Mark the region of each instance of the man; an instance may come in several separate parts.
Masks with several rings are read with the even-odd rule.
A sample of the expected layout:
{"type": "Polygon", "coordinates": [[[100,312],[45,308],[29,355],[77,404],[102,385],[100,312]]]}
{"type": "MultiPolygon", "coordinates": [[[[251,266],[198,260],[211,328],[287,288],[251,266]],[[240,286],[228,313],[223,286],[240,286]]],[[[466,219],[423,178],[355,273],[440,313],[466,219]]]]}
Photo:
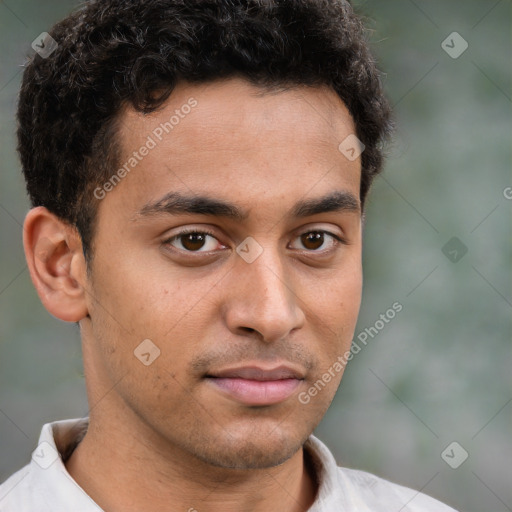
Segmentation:
{"type": "Polygon", "coordinates": [[[0,486],[0,511],[180,511],[453,511],[430,497],[360,471],[338,468],[328,448],[311,435],[330,405],[344,372],[359,310],[362,285],[361,251],[363,207],[371,182],[382,166],[381,144],[389,132],[389,111],[361,24],[348,2],[339,0],[93,0],[54,27],[25,71],[19,102],[19,149],[32,205],[24,223],[24,245],[32,279],[46,310],[59,319],[80,324],[90,416],[45,425],[30,463],[0,486]]]}

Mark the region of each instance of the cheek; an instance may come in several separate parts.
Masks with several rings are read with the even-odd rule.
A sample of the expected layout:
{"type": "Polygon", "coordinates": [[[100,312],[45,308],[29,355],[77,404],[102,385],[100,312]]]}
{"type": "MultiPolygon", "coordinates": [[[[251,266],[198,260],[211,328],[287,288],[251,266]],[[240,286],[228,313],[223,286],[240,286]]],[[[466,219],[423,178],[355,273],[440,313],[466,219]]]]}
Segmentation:
{"type": "Polygon", "coordinates": [[[361,301],[362,291],[362,274],[360,267],[356,266],[350,270],[344,271],[323,282],[323,286],[309,302],[319,320],[335,332],[343,331],[349,333],[355,329],[361,301]]]}
{"type": "Polygon", "coordinates": [[[182,289],[181,280],[171,271],[165,272],[163,266],[154,261],[145,260],[142,254],[136,254],[134,250],[126,248],[126,253],[118,250],[117,254],[111,253],[108,259],[104,256],[101,262],[95,264],[94,272],[95,292],[99,306],[110,313],[111,320],[117,322],[124,332],[129,332],[138,337],[160,336],[172,328],[177,318],[186,314],[188,303],[193,297],[182,289]]]}
{"type": "Polygon", "coordinates": [[[362,290],[362,274],[356,266],[353,271],[342,274],[329,281],[329,285],[324,287],[323,293],[317,295],[310,303],[313,308],[310,322],[315,322],[316,342],[316,354],[319,364],[315,371],[315,379],[326,380],[321,377],[327,371],[331,370],[331,376],[325,376],[329,381],[328,387],[331,392],[322,393],[318,401],[331,400],[344,371],[345,364],[333,366],[341,357],[343,361],[344,356],[350,349],[356,326],[360,306],[362,290]]]}
{"type": "MultiPolygon", "coordinates": [[[[161,367],[161,381],[151,381],[157,390],[172,375],[183,380],[188,361],[201,349],[199,345],[206,331],[210,302],[202,286],[188,286],[184,280],[170,272],[162,272],[159,266],[144,263],[137,266],[133,259],[119,257],[116,265],[106,264],[96,269],[94,276],[96,301],[92,313],[94,334],[109,365],[114,378],[118,378],[128,371],[145,379],[150,375],[156,379],[160,379],[156,368],[161,367]],[[147,372],[144,362],[154,361],[151,365],[147,372]]],[[[144,386],[148,386],[148,381],[144,379],[144,386]]]]}
{"type": "Polygon", "coordinates": [[[95,276],[96,283],[101,283],[94,290],[97,296],[92,314],[93,337],[100,357],[95,364],[103,366],[110,384],[115,383],[117,392],[133,409],[145,416],[167,418],[171,411],[183,411],[190,386],[187,373],[188,363],[199,349],[197,344],[201,337],[202,326],[192,312],[187,314],[194,304],[190,297],[183,297],[160,279],[154,280],[140,271],[124,273],[123,266],[103,267],[95,276]]]}
{"type": "Polygon", "coordinates": [[[310,302],[314,305],[313,317],[316,324],[316,335],[317,343],[315,348],[318,364],[310,378],[305,389],[299,397],[299,401],[314,410],[317,417],[323,417],[334,397],[343,375],[347,362],[347,356],[350,352],[360,306],[362,290],[362,274],[357,265],[352,272],[340,275],[335,279],[330,280],[329,286],[325,287],[322,294],[318,294],[317,299],[310,302]]]}

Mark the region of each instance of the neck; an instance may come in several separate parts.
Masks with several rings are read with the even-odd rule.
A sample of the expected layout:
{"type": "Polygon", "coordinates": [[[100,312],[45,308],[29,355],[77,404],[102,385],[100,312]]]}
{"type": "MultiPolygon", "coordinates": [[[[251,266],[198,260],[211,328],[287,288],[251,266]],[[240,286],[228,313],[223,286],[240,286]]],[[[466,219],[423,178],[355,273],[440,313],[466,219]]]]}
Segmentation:
{"type": "MultiPolygon", "coordinates": [[[[316,487],[313,469],[302,449],[284,463],[273,468],[244,470],[215,467],[200,460],[163,440],[137,417],[136,422],[107,420],[91,412],[89,428],[85,436],[65,464],[70,475],[101,508],[109,512],[136,510],[141,512],[159,510],[166,512],[190,511],[227,512],[280,510],[284,512],[306,512],[314,501],[316,487]]],[[[124,417],[110,414],[109,418],[124,417]]]]}

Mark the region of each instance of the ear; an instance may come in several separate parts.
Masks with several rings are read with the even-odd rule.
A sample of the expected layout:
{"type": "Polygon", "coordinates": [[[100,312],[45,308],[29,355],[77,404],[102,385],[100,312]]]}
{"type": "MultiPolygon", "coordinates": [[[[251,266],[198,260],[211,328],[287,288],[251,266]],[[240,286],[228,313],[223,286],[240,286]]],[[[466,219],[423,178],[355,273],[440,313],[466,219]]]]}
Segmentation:
{"type": "Polygon", "coordinates": [[[87,316],[86,293],[87,276],[85,259],[83,255],[81,238],[76,228],[66,223],[43,207],[37,207],[30,210],[25,218],[23,240],[25,254],[32,281],[43,304],[50,314],[61,320],[69,322],[77,322],[87,316]]]}

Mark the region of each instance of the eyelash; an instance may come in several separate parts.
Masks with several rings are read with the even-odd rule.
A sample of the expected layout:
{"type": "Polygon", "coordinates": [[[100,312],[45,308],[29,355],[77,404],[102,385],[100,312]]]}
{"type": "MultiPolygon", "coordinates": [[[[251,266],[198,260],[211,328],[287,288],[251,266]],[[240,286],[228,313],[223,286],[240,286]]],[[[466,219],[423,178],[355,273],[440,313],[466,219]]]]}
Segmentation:
{"type": "MultiPolygon", "coordinates": [[[[189,234],[205,234],[217,239],[214,233],[206,228],[198,229],[191,228],[182,231],[163,241],[163,245],[170,245],[174,241],[189,234]]],[[[297,238],[303,235],[313,233],[320,233],[329,235],[336,240],[335,247],[339,244],[347,245],[347,241],[335,234],[325,230],[317,229],[313,229],[299,234],[297,238]]],[[[203,254],[210,251],[189,251],[172,247],[174,249],[182,253],[184,252],[188,254],[203,254]]],[[[304,249],[305,252],[322,254],[323,253],[331,252],[334,249],[319,251],[304,249]]]]}

